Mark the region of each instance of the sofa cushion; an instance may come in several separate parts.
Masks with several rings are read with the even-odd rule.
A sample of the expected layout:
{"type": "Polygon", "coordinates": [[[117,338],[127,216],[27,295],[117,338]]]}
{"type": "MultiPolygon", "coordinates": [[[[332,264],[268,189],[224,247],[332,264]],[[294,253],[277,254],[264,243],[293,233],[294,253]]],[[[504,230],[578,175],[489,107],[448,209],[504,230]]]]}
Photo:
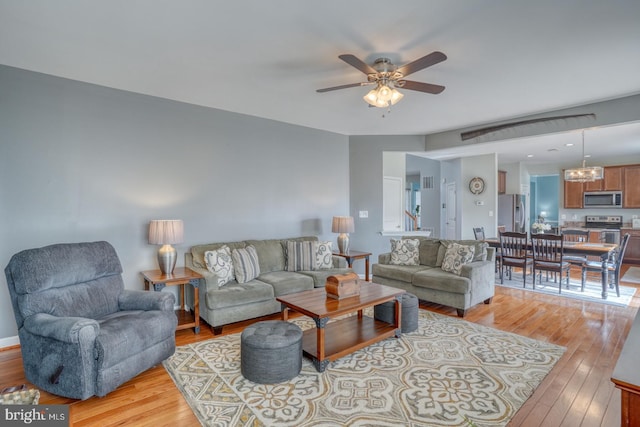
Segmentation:
{"type": "Polygon", "coordinates": [[[207,268],[204,256],[205,252],[209,251],[213,251],[218,249],[225,245],[229,247],[232,252],[234,249],[243,248],[246,246],[246,242],[229,242],[227,243],[217,243],[198,245],[191,247],[190,251],[192,255],[192,261],[194,266],[200,268],[206,269],[207,268]]]}
{"type": "Polygon", "coordinates": [[[234,268],[231,255],[231,249],[225,245],[213,251],[206,251],[204,255],[207,268],[210,272],[216,274],[218,286],[222,286],[235,278],[234,268]]]}
{"type": "Polygon", "coordinates": [[[210,310],[221,309],[272,300],[274,297],[274,290],[271,285],[257,280],[253,280],[242,284],[233,281],[222,288],[208,290],[205,295],[205,301],[206,307],[210,310]]]}
{"type": "Polygon", "coordinates": [[[274,294],[276,297],[287,294],[314,289],[314,282],[312,278],[306,275],[294,272],[284,271],[274,271],[261,274],[258,280],[270,284],[274,290],[274,294]]]}
{"type": "Polygon", "coordinates": [[[447,249],[451,244],[455,243],[463,245],[474,246],[474,257],[472,261],[483,261],[487,259],[487,251],[488,245],[486,242],[474,240],[441,240],[440,243],[441,245],[439,249],[437,258],[436,267],[441,267],[447,249]]]}
{"type": "Polygon", "coordinates": [[[351,273],[353,272],[351,268],[331,268],[329,269],[325,269],[309,271],[299,271],[298,273],[306,275],[312,278],[314,283],[314,287],[324,287],[329,276],[334,275],[351,273]]]}
{"type": "Polygon", "coordinates": [[[431,238],[419,237],[418,240],[420,241],[419,250],[419,258],[420,264],[425,265],[431,267],[435,267],[437,263],[438,252],[440,247],[440,240],[431,238]]]}
{"type": "Polygon", "coordinates": [[[474,257],[475,250],[474,246],[464,245],[453,243],[447,248],[441,269],[445,271],[460,275],[462,266],[472,261],[474,257]]]}
{"type": "Polygon", "coordinates": [[[417,272],[425,270],[430,270],[431,268],[423,265],[409,266],[402,266],[387,264],[373,264],[372,269],[373,275],[390,279],[393,279],[410,283],[412,282],[413,276],[417,272]]]}
{"type": "Polygon", "coordinates": [[[238,283],[245,283],[256,278],[260,275],[260,267],[257,253],[255,247],[251,246],[247,246],[246,248],[240,249],[234,249],[232,252],[232,256],[235,275],[238,283]]]}
{"type": "Polygon", "coordinates": [[[314,241],[286,241],[286,271],[293,272],[303,270],[315,270],[317,265],[317,257],[318,243],[314,241]]]}
{"type": "Polygon", "coordinates": [[[391,255],[390,264],[395,265],[419,265],[419,239],[391,239],[391,255]]]}
{"type": "Polygon", "coordinates": [[[286,263],[285,252],[285,247],[283,247],[283,241],[278,239],[270,239],[268,240],[249,240],[245,241],[247,246],[253,246],[257,253],[261,272],[280,271],[285,270],[286,263]]]}
{"type": "Polygon", "coordinates": [[[98,320],[100,327],[96,342],[96,351],[98,358],[99,369],[104,369],[115,365],[130,357],[135,357],[145,350],[165,340],[175,328],[175,322],[172,318],[172,314],[156,310],[147,311],[133,310],[113,313],[98,320]]]}
{"type": "Polygon", "coordinates": [[[333,268],[332,249],[332,242],[328,241],[324,241],[320,242],[317,242],[317,248],[316,265],[317,269],[329,269],[333,268]]]}
{"type": "Polygon", "coordinates": [[[417,287],[427,288],[449,292],[463,294],[469,293],[471,289],[471,280],[467,278],[443,271],[437,268],[416,272],[413,276],[412,284],[417,287]]]}

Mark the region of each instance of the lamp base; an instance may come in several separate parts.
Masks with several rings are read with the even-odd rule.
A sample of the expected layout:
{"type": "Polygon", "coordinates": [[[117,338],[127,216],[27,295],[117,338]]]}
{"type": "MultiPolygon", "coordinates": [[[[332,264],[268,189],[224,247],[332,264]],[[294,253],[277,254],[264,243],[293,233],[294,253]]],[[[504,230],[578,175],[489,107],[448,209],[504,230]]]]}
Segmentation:
{"type": "Polygon", "coordinates": [[[344,233],[340,233],[337,239],[337,240],[339,252],[342,254],[347,254],[349,251],[349,238],[348,234],[344,233]]]}
{"type": "Polygon", "coordinates": [[[162,273],[167,275],[172,274],[176,263],[177,257],[177,251],[169,244],[165,244],[159,249],[157,254],[159,267],[162,273]]]}

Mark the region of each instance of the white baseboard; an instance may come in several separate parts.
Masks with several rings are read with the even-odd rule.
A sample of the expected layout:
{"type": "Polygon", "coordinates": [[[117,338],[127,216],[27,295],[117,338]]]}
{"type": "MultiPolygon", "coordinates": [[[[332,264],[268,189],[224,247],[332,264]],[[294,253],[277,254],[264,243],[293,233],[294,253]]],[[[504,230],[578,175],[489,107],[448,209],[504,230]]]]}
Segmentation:
{"type": "Polygon", "coordinates": [[[3,348],[15,346],[20,344],[19,337],[17,336],[12,336],[14,337],[0,338],[0,350],[5,349],[3,348]]]}

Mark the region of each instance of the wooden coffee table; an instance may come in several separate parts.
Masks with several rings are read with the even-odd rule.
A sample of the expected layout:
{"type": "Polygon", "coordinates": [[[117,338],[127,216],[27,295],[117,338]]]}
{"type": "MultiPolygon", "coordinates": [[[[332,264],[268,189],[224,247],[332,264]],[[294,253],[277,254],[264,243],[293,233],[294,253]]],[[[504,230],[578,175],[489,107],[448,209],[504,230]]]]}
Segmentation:
{"type": "Polygon", "coordinates": [[[392,336],[400,337],[401,333],[401,295],[406,292],[403,290],[373,283],[366,283],[361,286],[360,295],[339,300],[327,297],[325,290],[321,288],[286,295],[276,298],[282,305],[283,320],[288,320],[288,310],[293,310],[310,317],[315,321],[317,327],[304,331],[303,337],[303,351],[305,355],[311,358],[317,370],[322,373],[330,362],[377,342],[392,336]],[[395,308],[394,325],[363,315],[363,309],[389,301],[395,301],[395,308]],[[329,323],[329,320],[357,311],[357,316],[351,316],[329,323]]]}

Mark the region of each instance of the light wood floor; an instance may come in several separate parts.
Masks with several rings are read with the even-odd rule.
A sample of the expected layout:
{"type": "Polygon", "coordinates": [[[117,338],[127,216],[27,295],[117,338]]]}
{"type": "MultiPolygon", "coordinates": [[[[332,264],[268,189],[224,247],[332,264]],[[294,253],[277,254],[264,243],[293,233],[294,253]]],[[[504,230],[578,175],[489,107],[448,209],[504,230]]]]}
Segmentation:
{"type": "MultiPolygon", "coordinates": [[[[482,304],[470,310],[465,320],[564,346],[567,351],[556,366],[512,420],[509,426],[599,426],[608,427],[620,425],[620,393],[610,381],[611,374],[640,303],[640,292],[637,291],[630,307],[621,307],[542,295],[525,291],[508,289],[498,286],[492,304],[482,304]]],[[[71,426],[198,426],[198,421],[163,367],[159,365],[138,376],[104,398],[91,398],[85,401],[70,400],[42,392],[40,404],[70,404],[71,426]]],[[[25,382],[19,348],[0,351],[0,389],[25,382]]],[[[198,336],[191,329],[179,331],[175,334],[178,346],[214,337],[206,325],[198,336]]],[[[456,310],[433,304],[421,304],[421,308],[456,317],[456,310]]],[[[223,334],[240,332],[250,321],[224,327],[223,334]]],[[[640,287],[629,283],[621,283],[626,286],[640,287]]]]}

